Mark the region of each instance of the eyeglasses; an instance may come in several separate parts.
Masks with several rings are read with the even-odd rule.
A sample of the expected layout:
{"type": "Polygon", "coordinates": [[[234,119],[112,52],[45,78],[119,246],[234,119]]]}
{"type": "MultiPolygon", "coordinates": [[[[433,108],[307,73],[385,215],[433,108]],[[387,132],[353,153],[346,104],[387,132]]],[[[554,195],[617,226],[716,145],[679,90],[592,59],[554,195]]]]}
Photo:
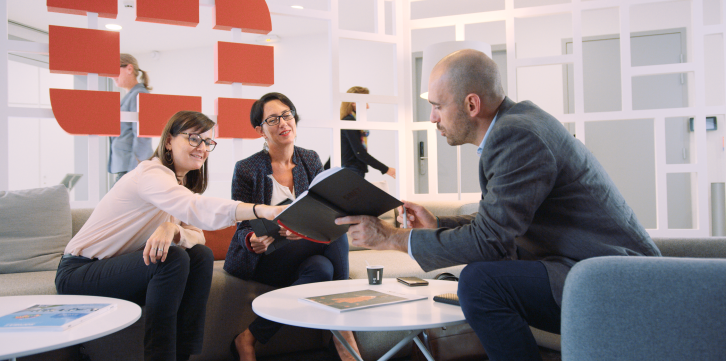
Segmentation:
{"type": "Polygon", "coordinates": [[[266,122],[269,126],[275,126],[279,124],[281,120],[282,119],[283,119],[287,122],[289,122],[293,120],[295,115],[295,111],[293,110],[285,110],[287,111],[283,111],[281,115],[277,116],[274,115],[269,117],[262,122],[266,122]]]}
{"type": "Polygon", "coordinates": [[[182,134],[188,135],[188,140],[190,145],[196,148],[203,142],[207,147],[207,151],[210,152],[214,150],[217,144],[217,142],[210,138],[204,139],[199,134],[193,133],[179,133],[182,134]]]}

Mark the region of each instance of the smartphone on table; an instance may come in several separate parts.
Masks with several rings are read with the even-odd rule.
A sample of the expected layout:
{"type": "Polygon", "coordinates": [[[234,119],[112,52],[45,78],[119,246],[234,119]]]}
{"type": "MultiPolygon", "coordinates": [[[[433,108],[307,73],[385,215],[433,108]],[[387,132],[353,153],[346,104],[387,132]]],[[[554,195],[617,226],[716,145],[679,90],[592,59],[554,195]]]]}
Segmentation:
{"type": "Polygon", "coordinates": [[[426,286],[429,284],[426,280],[416,277],[399,277],[397,278],[398,282],[399,282],[411,287],[416,286],[426,286]]]}

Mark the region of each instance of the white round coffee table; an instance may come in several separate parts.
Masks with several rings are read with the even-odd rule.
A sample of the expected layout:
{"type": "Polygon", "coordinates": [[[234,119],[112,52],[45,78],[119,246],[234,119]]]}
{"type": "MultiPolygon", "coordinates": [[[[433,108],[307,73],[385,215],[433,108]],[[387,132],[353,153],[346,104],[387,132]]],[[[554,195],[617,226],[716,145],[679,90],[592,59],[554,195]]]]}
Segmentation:
{"type": "Polygon", "coordinates": [[[416,335],[424,329],[449,326],[466,323],[461,307],[432,301],[434,295],[457,292],[458,282],[434,280],[428,280],[429,286],[412,287],[406,286],[390,278],[385,278],[382,285],[369,285],[367,279],[360,279],[314,283],[278,289],[264,294],[256,298],[252,304],[253,311],[261,317],[284,324],[308,328],[330,330],[352,354],[362,361],[358,355],[351,350],[350,346],[340,334],[341,330],[360,331],[391,331],[410,330],[409,334],[378,360],[387,360],[413,339],[427,358],[434,361],[416,335]],[[426,300],[413,301],[344,312],[336,312],[298,299],[359,290],[364,289],[383,290],[429,296],[426,300]]]}
{"type": "Polygon", "coordinates": [[[115,303],[118,307],[64,331],[50,332],[34,332],[30,331],[0,332],[0,360],[11,359],[58,349],[102,337],[127,327],[137,321],[141,315],[141,307],[131,302],[113,298],[90,296],[60,295],[31,295],[29,296],[12,296],[0,297],[0,315],[10,314],[36,304],[79,304],[102,303],[115,303]]]}

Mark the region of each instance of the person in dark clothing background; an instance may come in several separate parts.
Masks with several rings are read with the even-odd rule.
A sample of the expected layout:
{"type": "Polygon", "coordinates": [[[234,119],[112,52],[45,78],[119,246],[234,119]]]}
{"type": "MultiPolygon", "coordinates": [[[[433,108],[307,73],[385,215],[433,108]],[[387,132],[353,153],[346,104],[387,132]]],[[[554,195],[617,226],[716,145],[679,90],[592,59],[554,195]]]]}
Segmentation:
{"type": "MultiPolygon", "coordinates": [[[[345,129],[341,129],[341,148],[342,166],[351,170],[364,177],[368,170],[368,165],[378,170],[383,174],[396,178],[396,172],[395,168],[389,167],[379,161],[370,155],[367,150],[367,138],[369,134],[369,130],[345,129]]],[[[341,120],[356,121],[356,103],[352,102],[341,102],[340,114],[341,120]]],[[[369,94],[369,90],[365,87],[355,86],[348,89],[347,93],[369,94]]],[[[326,169],[329,168],[329,160],[326,164],[326,169]]]]}

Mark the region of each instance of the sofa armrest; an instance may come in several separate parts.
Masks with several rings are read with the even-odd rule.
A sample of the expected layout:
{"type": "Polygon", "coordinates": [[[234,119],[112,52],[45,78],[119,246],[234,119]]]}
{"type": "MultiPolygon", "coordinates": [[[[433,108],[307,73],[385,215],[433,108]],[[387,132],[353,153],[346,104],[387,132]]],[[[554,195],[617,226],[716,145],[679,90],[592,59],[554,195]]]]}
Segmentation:
{"type": "Polygon", "coordinates": [[[562,309],[562,359],[575,360],[672,360],[680,359],[701,360],[721,360],[726,354],[726,345],[723,341],[723,333],[726,328],[726,260],[682,258],[642,257],[596,257],[579,262],[572,268],[565,282],[562,309]]]}

